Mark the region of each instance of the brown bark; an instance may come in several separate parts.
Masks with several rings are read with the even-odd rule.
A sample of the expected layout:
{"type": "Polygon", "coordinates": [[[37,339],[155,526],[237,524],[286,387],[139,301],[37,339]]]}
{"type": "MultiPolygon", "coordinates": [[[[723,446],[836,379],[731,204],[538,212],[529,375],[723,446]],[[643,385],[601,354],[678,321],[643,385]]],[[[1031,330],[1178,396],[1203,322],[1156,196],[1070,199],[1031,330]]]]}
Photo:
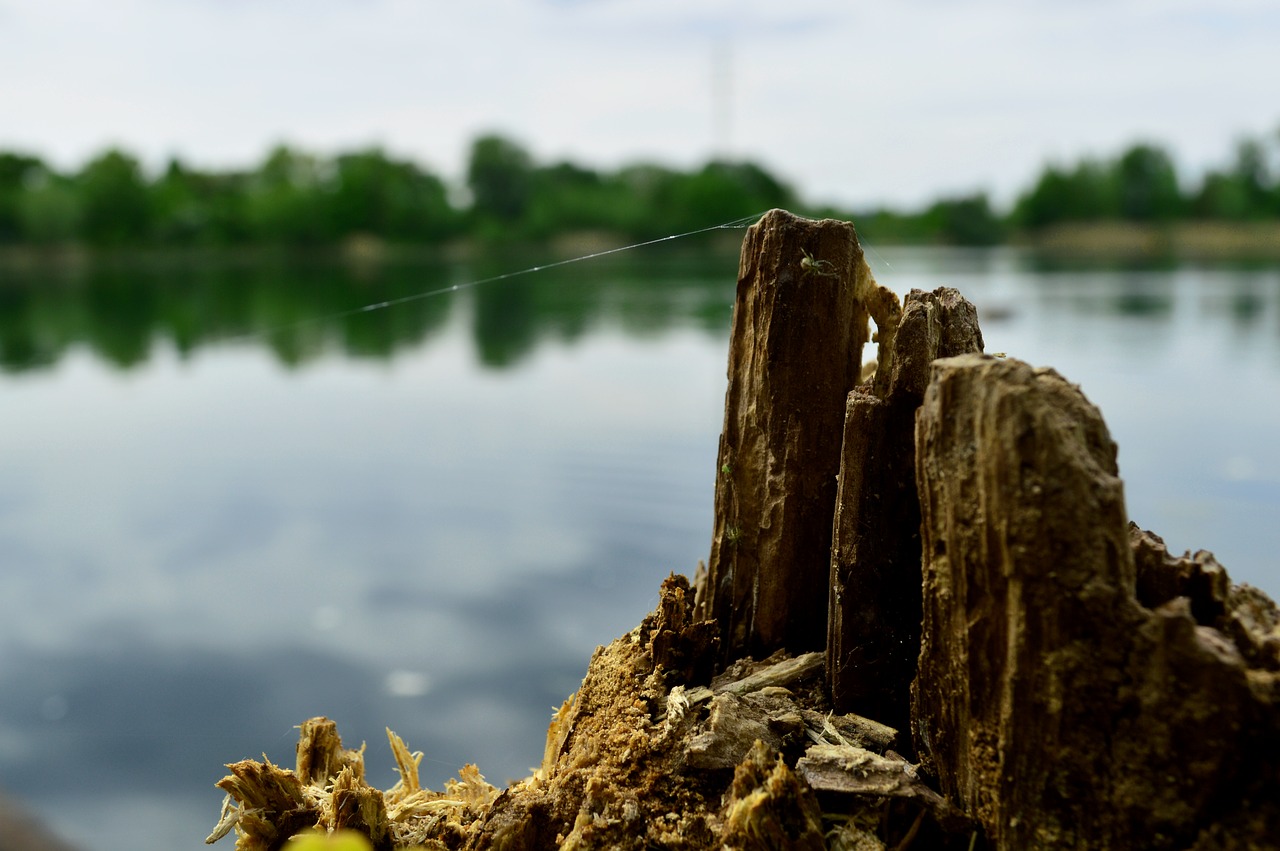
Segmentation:
{"type": "Polygon", "coordinates": [[[832,220],[812,221],[773,209],[748,231],[742,250],[730,348],[724,425],[718,456],[712,548],[705,579],[699,583],[698,616],[716,620],[721,625],[722,662],[750,654],[759,658],[783,648],[795,654],[824,648],[827,605],[826,591],[837,466],[840,452],[844,399],[858,382],[862,348],[868,337],[868,310],[859,294],[876,288],[851,224],[832,220]]]}
{"type": "MultiPolygon", "coordinates": [[[[917,477],[921,499],[924,591],[923,644],[913,695],[913,733],[920,753],[936,772],[945,795],[983,822],[995,848],[1163,848],[1264,846],[1280,834],[1280,810],[1274,802],[1278,749],[1276,670],[1252,665],[1230,636],[1194,618],[1195,598],[1178,595],[1150,610],[1138,601],[1134,548],[1139,548],[1145,587],[1156,597],[1214,586],[1211,573],[1178,562],[1167,580],[1156,576],[1170,560],[1140,533],[1130,542],[1114,446],[1098,411],[1056,373],[1013,361],[971,355],[938,361],[917,422],[917,477]]],[[[1253,650],[1266,646],[1274,612],[1248,594],[1238,597],[1240,611],[1215,616],[1248,632],[1253,650]]]]}
{"type": "Polygon", "coordinates": [[[975,308],[954,289],[941,288],[931,293],[914,290],[909,293],[894,335],[882,335],[879,364],[874,381],[847,396],[830,569],[831,596],[828,626],[827,670],[833,703],[838,711],[855,711],[902,729],[908,728],[910,689],[918,654],[921,611],[920,516],[915,477],[915,414],[923,399],[933,359],[982,350],[983,342],[975,308]]]}

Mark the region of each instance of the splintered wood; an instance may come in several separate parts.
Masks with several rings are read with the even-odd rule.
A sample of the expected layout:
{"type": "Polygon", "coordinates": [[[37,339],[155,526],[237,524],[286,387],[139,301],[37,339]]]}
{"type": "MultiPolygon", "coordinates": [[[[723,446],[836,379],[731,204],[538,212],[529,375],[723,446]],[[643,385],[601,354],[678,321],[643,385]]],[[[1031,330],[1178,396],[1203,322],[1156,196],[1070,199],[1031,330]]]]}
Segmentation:
{"type": "Polygon", "coordinates": [[[453,780],[439,793],[421,788],[417,774],[422,753],[410,753],[401,738],[386,730],[401,780],[385,792],[366,784],[362,750],[344,749],[333,720],[317,716],[301,724],[295,769],[291,770],[264,761],[244,760],[226,766],[232,772],[216,785],[226,793],[219,822],[205,841],[210,845],[235,829],[237,851],[275,851],[294,835],[313,827],[326,831],[353,830],[368,838],[375,848],[415,847],[444,838],[462,841],[499,794],[498,790],[484,781],[475,765],[463,766],[459,780],[453,780]]]}
{"type": "MultiPolygon", "coordinates": [[[[218,784],[229,794],[213,841],[235,829],[238,851],[274,851],[292,835],[316,826],[324,830],[355,829],[377,849],[411,847],[522,850],[555,848],[680,849],[699,851],[724,848],[826,848],[823,837],[832,829],[870,849],[885,847],[877,835],[901,837],[917,814],[937,810],[935,803],[904,788],[896,794],[908,808],[895,828],[879,830],[884,788],[843,789],[836,822],[825,816],[815,790],[796,770],[797,762],[808,754],[820,764],[824,747],[881,756],[897,738],[897,732],[866,718],[832,715],[824,697],[822,654],[739,661],[711,680],[704,668],[690,681],[680,661],[697,649],[707,654],[706,623],[693,623],[690,588],[684,576],[664,581],[659,607],[633,631],[596,651],[580,689],[554,716],[540,770],[499,794],[469,765],[441,794],[420,788],[417,770],[422,754],[411,754],[397,735],[387,732],[402,779],[384,793],[365,784],[361,752],[344,749],[332,721],[319,717],[303,724],[296,770],[250,760],[230,765],[232,774],[218,784]]],[[[892,758],[902,771],[913,770],[899,758],[892,758]]]]}

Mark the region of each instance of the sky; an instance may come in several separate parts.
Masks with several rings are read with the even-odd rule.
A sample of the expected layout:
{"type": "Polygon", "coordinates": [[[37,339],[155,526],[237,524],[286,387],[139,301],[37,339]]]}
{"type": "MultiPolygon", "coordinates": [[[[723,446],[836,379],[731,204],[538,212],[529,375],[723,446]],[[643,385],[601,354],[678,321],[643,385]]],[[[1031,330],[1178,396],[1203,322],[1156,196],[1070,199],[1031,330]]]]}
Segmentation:
{"type": "Polygon", "coordinates": [[[1046,163],[1115,156],[1135,141],[1153,141],[1168,148],[1186,181],[1229,163],[1239,138],[1280,135],[1280,2],[1268,0],[899,0],[878,3],[795,0],[21,0],[0,0],[0,149],[39,154],[59,168],[76,168],[112,144],[133,153],[155,171],[174,155],[196,168],[252,168],[279,142],[326,154],[377,145],[455,182],[463,176],[469,143],[481,133],[499,132],[525,145],[539,163],[567,159],[604,170],[644,160],[689,169],[717,156],[758,161],[811,200],[849,207],[920,205],[935,198],[986,190],[1002,204],[1030,185],[1046,163]]]}

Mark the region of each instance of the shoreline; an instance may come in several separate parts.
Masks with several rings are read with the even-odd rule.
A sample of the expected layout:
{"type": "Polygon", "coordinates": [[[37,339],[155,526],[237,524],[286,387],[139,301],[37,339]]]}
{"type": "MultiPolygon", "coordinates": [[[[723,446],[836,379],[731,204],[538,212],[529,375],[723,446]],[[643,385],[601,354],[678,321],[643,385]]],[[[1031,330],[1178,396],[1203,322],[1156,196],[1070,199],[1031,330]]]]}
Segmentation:
{"type": "MultiPolygon", "coordinates": [[[[261,243],[219,246],[176,246],[150,245],[104,248],[77,243],[43,245],[19,244],[0,246],[0,270],[27,271],[43,270],[74,271],[100,265],[141,266],[186,266],[197,262],[224,265],[252,265],[262,263],[337,263],[359,267],[428,262],[458,262],[474,259],[495,248],[513,252],[541,252],[556,261],[626,248],[632,240],[625,235],[595,230],[565,232],[541,242],[488,243],[468,238],[438,243],[391,243],[369,235],[355,235],[339,243],[298,246],[261,243]]],[[[912,248],[948,248],[974,250],[1015,249],[1027,253],[1033,261],[1084,263],[1280,263],[1280,220],[1233,222],[1188,220],[1159,223],[1112,221],[1063,223],[1032,232],[1014,232],[1007,241],[987,246],[970,246],[924,241],[875,242],[877,249],[912,248]]],[[[698,244],[715,250],[736,250],[723,239],[698,244]]]]}
{"type": "Polygon", "coordinates": [[[1008,244],[1021,247],[1047,259],[1099,261],[1252,262],[1280,261],[1280,221],[1263,221],[1230,223],[1211,221],[1184,221],[1160,224],[1125,222],[1083,222],[1057,225],[1034,234],[1024,235],[1008,244]]]}

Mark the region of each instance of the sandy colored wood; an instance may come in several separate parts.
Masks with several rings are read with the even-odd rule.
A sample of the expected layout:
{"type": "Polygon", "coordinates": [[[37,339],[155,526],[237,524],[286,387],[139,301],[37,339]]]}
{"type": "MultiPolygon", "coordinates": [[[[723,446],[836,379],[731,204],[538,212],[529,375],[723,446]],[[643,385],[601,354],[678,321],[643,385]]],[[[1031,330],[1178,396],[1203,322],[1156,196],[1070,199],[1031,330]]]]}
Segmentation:
{"type": "Polygon", "coordinates": [[[685,680],[679,666],[665,668],[654,642],[660,635],[675,661],[705,643],[705,625],[692,621],[690,586],[682,576],[663,582],[659,607],[634,630],[595,652],[579,691],[566,701],[550,723],[541,769],[499,793],[470,765],[440,793],[419,787],[417,765],[421,757],[388,733],[402,780],[383,793],[364,782],[363,752],[345,749],[331,721],[320,717],[302,724],[297,770],[249,760],[229,765],[232,774],[217,785],[229,794],[214,840],[235,830],[237,851],[280,851],[290,835],[312,827],[353,829],[370,838],[376,851],[404,848],[540,851],[547,848],[698,851],[725,849],[827,848],[824,836],[841,836],[839,848],[885,849],[899,843],[913,828],[937,848],[967,849],[972,825],[908,782],[917,769],[889,755],[902,783],[892,789],[899,802],[889,820],[883,783],[840,782],[841,770],[856,774],[880,754],[894,732],[855,716],[832,716],[825,702],[820,653],[796,660],[780,654],[768,663],[744,661],[717,677],[715,689],[685,680]],[[796,767],[806,756],[840,797],[839,807],[828,813],[796,767]],[[842,768],[828,756],[834,746],[856,748],[859,759],[842,768]],[[762,671],[768,675],[736,685],[762,671]]]}
{"type": "Polygon", "coordinates": [[[824,659],[821,653],[813,652],[777,663],[740,679],[714,688],[714,692],[727,692],[740,695],[770,687],[788,687],[805,678],[822,674],[824,659]]]}

